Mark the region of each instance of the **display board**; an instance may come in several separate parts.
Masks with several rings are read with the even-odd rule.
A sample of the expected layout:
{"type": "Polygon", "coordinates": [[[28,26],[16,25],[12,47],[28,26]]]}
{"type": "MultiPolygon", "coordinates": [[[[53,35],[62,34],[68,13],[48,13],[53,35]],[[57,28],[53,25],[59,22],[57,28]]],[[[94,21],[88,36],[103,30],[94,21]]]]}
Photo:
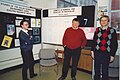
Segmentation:
{"type": "Polygon", "coordinates": [[[22,9],[20,12],[21,7],[17,6],[19,7],[13,8],[15,6],[13,5],[11,9],[11,6],[7,6],[6,7],[7,3],[2,3],[0,4],[1,8],[2,8],[4,9],[0,10],[0,50],[11,49],[11,48],[15,48],[20,46],[19,41],[19,37],[18,35],[21,29],[20,24],[21,21],[23,20],[27,20],[30,24],[29,28],[29,32],[33,37],[33,43],[36,44],[40,44],[41,42],[41,10],[34,9],[30,8],[22,8],[22,9]],[[18,8],[20,9],[17,9],[18,8]],[[22,11],[23,10],[25,11],[22,11]]]}
{"type": "MultiPolygon", "coordinates": [[[[94,22],[95,18],[94,20],[95,16],[95,6],[83,6],[79,7],[75,7],[65,8],[49,9],[43,10],[42,28],[42,42],[45,43],[60,44],[62,44],[62,38],[66,29],[67,28],[72,26],[72,22],[73,18],[78,18],[80,23],[80,26],[79,27],[84,30],[84,31],[86,34],[86,36],[88,40],[88,42],[90,41],[91,42],[94,32],[94,24],[95,20],[94,22]],[[75,15],[74,13],[75,11],[75,15]]],[[[91,44],[89,43],[88,43],[88,45],[91,44]]]]}
{"type": "Polygon", "coordinates": [[[71,23],[72,19],[78,17],[76,16],[72,16],[70,17],[52,17],[50,18],[46,17],[48,18],[43,18],[42,23],[43,21],[42,25],[43,24],[42,32],[43,34],[43,38],[41,39],[45,42],[50,43],[56,44],[54,43],[61,44],[62,42],[62,38],[64,34],[64,32],[67,27],[71,27],[71,23]]]}

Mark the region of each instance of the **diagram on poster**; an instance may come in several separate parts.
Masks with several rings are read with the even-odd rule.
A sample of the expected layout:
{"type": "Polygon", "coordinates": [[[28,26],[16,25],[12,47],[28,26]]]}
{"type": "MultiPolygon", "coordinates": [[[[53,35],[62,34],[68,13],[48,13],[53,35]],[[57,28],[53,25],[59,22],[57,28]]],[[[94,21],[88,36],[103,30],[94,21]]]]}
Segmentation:
{"type": "Polygon", "coordinates": [[[39,43],[40,41],[40,36],[33,36],[33,42],[35,43],[39,43]]]}
{"type": "Polygon", "coordinates": [[[40,19],[32,18],[31,19],[31,27],[40,27],[40,19]]]}
{"type": "Polygon", "coordinates": [[[36,19],[35,18],[31,18],[31,27],[36,27],[36,19]]]}
{"type": "Polygon", "coordinates": [[[40,19],[36,19],[36,27],[40,27],[40,19]]]}
{"type": "Polygon", "coordinates": [[[33,28],[33,35],[39,35],[40,33],[39,28],[33,28]]]}

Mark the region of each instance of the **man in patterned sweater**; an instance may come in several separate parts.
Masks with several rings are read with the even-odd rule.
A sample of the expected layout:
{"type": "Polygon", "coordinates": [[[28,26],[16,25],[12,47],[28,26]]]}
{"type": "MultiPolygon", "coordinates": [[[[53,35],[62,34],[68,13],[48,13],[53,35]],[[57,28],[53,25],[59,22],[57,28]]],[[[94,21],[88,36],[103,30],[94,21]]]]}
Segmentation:
{"type": "Polygon", "coordinates": [[[94,67],[95,73],[94,80],[100,80],[100,79],[101,73],[102,75],[102,80],[108,80],[108,71],[109,63],[112,62],[113,62],[116,51],[118,47],[117,38],[115,29],[114,29],[110,27],[108,27],[109,21],[109,17],[105,15],[101,17],[100,20],[101,27],[96,28],[96,30],[94,34],[92,49],[91,48],[92,57],[94,60],[94,67]],[[102,68],[102,74],[101,72],[101,67],[102,68]]]}

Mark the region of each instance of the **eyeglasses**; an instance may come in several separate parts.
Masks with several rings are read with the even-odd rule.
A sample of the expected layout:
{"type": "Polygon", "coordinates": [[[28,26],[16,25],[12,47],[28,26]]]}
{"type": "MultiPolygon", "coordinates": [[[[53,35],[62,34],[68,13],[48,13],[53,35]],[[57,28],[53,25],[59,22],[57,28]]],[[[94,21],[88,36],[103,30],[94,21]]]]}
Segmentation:
{"type": "Polygon", "coordinates": [[[29,24],[24,24],[25,26],[29,26],[29,24]]]}

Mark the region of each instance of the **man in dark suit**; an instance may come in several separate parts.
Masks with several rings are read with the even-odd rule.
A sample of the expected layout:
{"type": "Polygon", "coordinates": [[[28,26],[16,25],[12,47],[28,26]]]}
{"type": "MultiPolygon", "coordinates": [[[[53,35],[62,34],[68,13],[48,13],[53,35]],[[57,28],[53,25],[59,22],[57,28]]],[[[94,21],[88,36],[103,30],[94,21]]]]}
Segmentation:
{"type": "Polygon", "coordinates": [[[32,49],[33,48],[33,44],[32,41],[33,43],[32,37],[28,32],[29,22],[25,20],[22,20],[20,24],[20,25],[22,28],[22,29],[19,33],[20,46],[22,58],[23,58],[23,62],[22,75],[23,80],[29,80],[27,77],[27,69],[29,69],[30,74],[30,78],[34,78],[33,77],[38,75],[34,73],[34,61],[32,49]]]}

